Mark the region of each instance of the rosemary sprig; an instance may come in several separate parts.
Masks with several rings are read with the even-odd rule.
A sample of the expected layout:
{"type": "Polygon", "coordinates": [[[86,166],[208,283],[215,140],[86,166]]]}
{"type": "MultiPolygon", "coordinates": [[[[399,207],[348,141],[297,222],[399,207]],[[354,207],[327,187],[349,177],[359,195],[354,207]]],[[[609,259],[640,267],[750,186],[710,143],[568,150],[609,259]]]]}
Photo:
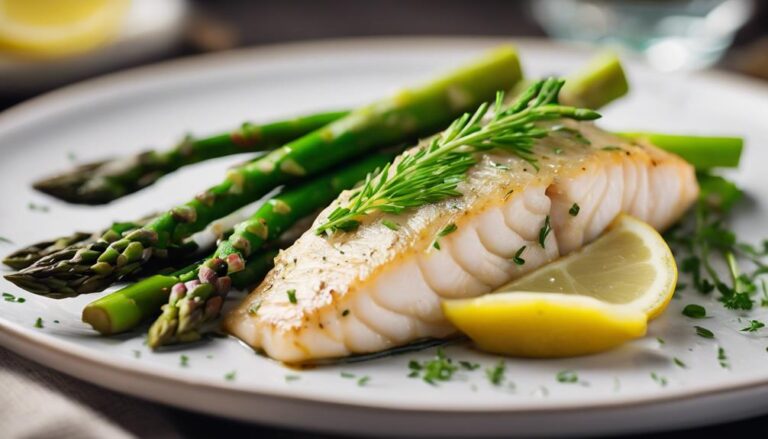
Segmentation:
{"type": "Polygon", "coordinates": [[[534,140],[548,136],[554,128],[537,126],[536,122],[565,118],[580,120],[594,120],[601,116],[593,110],[557,105],[557,96],[565,81],[558,78],[548,78],[536,82],[525,91],[511,105],[503,106],[504,92],[498,92],[492,117],[486,118],[491,106],[485,102],[472,114],[466,113],[455,121],[442,133],[427,145],[413,152],[407,152],[378,172],[369,175],[362,186],[352,195],[346,206],[338,206],[316,230],[317,235],[339,231],[353,231],[360,225],[360,218],[374,211],[399,214],[405,210],[437,202],[447,198],[461,195],[456,186],[464,180],[469,169],[478,162],[475,153],[496,149],[516,155],[538,169],[537,160],[533,151],[534,140]]]}

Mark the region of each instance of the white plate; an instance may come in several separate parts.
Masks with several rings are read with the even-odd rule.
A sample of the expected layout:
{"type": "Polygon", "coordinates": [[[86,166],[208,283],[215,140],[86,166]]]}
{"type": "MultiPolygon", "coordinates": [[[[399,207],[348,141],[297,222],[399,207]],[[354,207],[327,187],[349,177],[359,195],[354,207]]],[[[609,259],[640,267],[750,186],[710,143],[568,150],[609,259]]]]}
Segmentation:
{"type": "MultiPolygon", "coordinates": [[[[0,289],[27,298],[23,304],[0,301],[0,343],[23,355],[77,377],[133,395],[207,413],[278,425],[353,433],[434,435],[563,434],[647,431],[719,422],[768,412],[768,341],[762,333],[743,335],[737,313],[723,310],[714,300],[686,291],[652,327],[646,338],[609,353],[582,358],[544,361],[506,359],[507,375],[515,387],[490,385],[483,370],[462,373],[458,380],[434,386],[408,376],[408,360],[428,358],[434,350],[357,364],[294,371],[256,355],[233,340],[221,339],[176,351],[151,354],[139,335],[101,339],[78,320],[81,308],[97,294],[59,301],[30,295],[3,280],[0,289]],[[689,302],[704,304],[714,317],[694,323],[679,312],[689,302]],[[582,384],[559,384],[554,377],[560,370],[576,370],[582,384]],[[706,326],[718,335],[714,341],[695,336],[693,324],[706,326]],[[343,371],[371,377],[365,387],[339,375],[343,371]],[[716,357],[719,345],[726,349],[731,368],[721,368],[716,357]],[[652,371],[668,381],[664,387],[650,377],[652,371]],[[179,365],[182,352],[190,358],[187,368],[179,365]],[[689,368],[678,368],[671,359],[681,358],[689,368]],[[44,320],[44,329],[33,327],[38,316],[44,320]],[[236,371],[235,381],[224,380],[230,371],[236,371]],[[299,380],[285,380],[286,375],[299,375],[299,380]]],[[[93,230],[124,216],[137,217],[183,199],[219,179],[224,167],[243,158],[230,158],[197,166],[167,178],[154,187],[104,207],[80,207],[63,204],[32,191],[30,181],[68,165],[69,152],[83,160],[135,150],[148,145],[168,145],[189,129],[199,134],[226,129],[245,119],[265,120],[314,110],[354,106],[390,92],[396,87],[431,77],[501,42],[493,39],[377,39],[278,46],[185,60],[114,75],[76,85],[25,103],[0,115],[0,234],[21,245],[78,229],[93,230]],[[27,209],[30,202],[50,207],[47,213],[27,209]]],[[[768,200],[767,143],[768,90],[748,81],[718,74],[683,76],[662,75],[630,62],[633,95],[606,110],[603,125],[612,128],[744,135],[749,146],[738,177],[754,201],[737,216],[736,228],[745,236],[759,238],[768,215],[762,200],[768,200]]],[[[529,76],[571,71],[592,56],[590,52],[532,41],[519,41],[521,57],[529,76]]],[[[494,365],[499,359],[458,346],[446,349],[451,357],[494,365]]],[[[767,317],[762,308],[751,315],[767,317]]],[[[15,248],[3,243],[0,252],[15,248]]]]}

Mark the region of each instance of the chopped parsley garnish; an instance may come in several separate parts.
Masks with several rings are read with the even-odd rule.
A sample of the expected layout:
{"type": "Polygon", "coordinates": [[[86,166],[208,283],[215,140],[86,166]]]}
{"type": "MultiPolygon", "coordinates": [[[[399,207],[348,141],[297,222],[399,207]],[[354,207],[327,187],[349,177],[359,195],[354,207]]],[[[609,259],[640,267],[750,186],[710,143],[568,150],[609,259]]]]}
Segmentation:
{"type": "Polygon", "coordinates": [[[288,382],[299,380],[301,377],[298,375],[286,375],[285,377],[285,381],[288,382]]]}
{"type": "Polygon", "coordinates": [[[438,250],[442,249],[441,248],[439,242],[439,237],[443,237],[456,231],[458,227],[453,223],[451,223],[447,225],[439,232],[438,231],[437,237],[434,241],[433,243],[433,247],[438,250]]]}
{"type": "Polygon", "coordinates": [[[293,304],[297,304],[296,291],[295,289],[290,289],[286,291],[286,292],[289,302],[293,304]]]}
{"type": "Polygon", "coordinates": [[[13,243],[10,239],[0,236],[0,242],[9,244],[13,244],[13,243]]]}
{"type": "Polygon", "coordinates": [[[756,320],[750,320],[749,326],[746,327],[741,329],[741,331],[746,332],[756,332],[761,329],[765,327],[765,325],[763,322],[756,320]]]}
{"type": "Polygon", "coordinates": [[[341,371],[339,375],[343,378],[351,379],[349,378],[355,378],[356,375],[350,372],[341,371]]]}
{"type": "Polygon", "coordinates": [[[542,248],[545,248],[545,242],[547,237],[551,231],[550,218],[547,214],[543,225],[539,231],[538,240],[539,243],[542,248]]]}
{"type": "Polygon", "coordinates": [[[234,381],[236,378],[236,371],[230,371],[224,375],[224,379],[227,381],[234,381]]]}
{"type": "Polygon", "coordinates": [[[553,152],[554,152],[555,155],[561,155],[563,152],[562,148],[556,147],[553,152]]]}
{"type": "Polygon", "coordinates": [[[35,322],[34,325],[35,328],[44,328],[43,321],[44,320],[40,317],[38,317],[35,322]]]}
{"type": "MultiPolygon", "coordinates": [[[[727,227],[728,217],[733,207],[743,196],[742,191],[733,183],[719,176],[700,172],[697,176],[700,187],[700,197],[690,216],[682,223],[668,232],[666,238],[680,258],[681,272],[688,274],[695,289],[705,295],[716,290],[719,294],[718,300],[728,309],[741,310],[749,310],[753,308],[755,300],[753,296],[764,282],[759,277],[768,273],[764,259],[768,254],[765,241],[762,248],[753,245],[741,243],[735,233],[727,227]],[[719,275],[721,265],[727,269],[728,277],[719,275]]],[[[768,300],[768,292],[763,292],[763,297],[768,300]]]]}
{"type": "Polygon", "coordinates": [[[44,205],[34,204],[36,203],[29,202],[27,206],[29,210],[34,211],[45,213],[49,212],[49,207],[44,205]]]}
{"type": "Polygon", "coordinates": [[[573,139],[575,141],[584,145],[591,145],[591,141],[584,136],[579,130],[561,125],[559,125],[552,128],[552,131],[558,133],[562,133],[573,139]]]}
{"type": "Polygon", "coordinates": [[[141,357],[141,351],[137,350],[132,350],[132,351],[134,358],[138,358],[137,359],[141,357]]]}
{"type": "Polygon", "coordinates": [[[605,151],[620,151],[624,150],[620,147],[615,145],[609,145],[602,148],[601,149],[605,151]]]}
{"type": "Polygon", "coordinates": [[[189,357],[186,355],[182,354],[180,357],[180,365],[183,367],[188,367],[189,363],[189,357]]]}
{"type": "Polygon", "coordinates": [[[576,203],[573,203],[568,212],[570,215],[574,217],[578,215],[580,210],[580,206],[576,203]]]}
{"type": "Polygon", "coordinates": [[[683,361],[676,357],[674,357],[673,360],[674,364],[681,368],[685,369],[687,366],[683,361]]]}
{"type": "Polygon", "coordinates": [[[556,380],[560,383],[578,383],[578,376],[576,372],[567,370],[563,371],[557,373],[556,380]]]}
{"type": "Polygon", "coordinates": [[[704,338],[711,339],[715,338],[715,336],[713,332],[703,327],[699,326],[694,326],[697,335],[704,338]]]}
{"type": "Polygon", "coordinates": [[[472,371],[477,370],[480,366],[480,364],[467,361],[459,361],[460,366],[467,370],[472,371]]]}
{"type": "Polygon", "coordinates": [[[442,237],[452,233],[456,231],[458,227],[453,223],[446,225],[438,234],[439,237],[442,237]]]}
{"type": "Polygon", "coordinates": [[[657,337],[657,341],[660,345],[664,345],[666,343],[665,340],[660,337],[657,337]]]}
{"type": "Polygon", "coordinates": [[[702,306],[695,304],[686,305],[682,311],[682,314],[688,317],[698,319],[706,317],[706,309],[702,306]]]}
{"type": "Polygon", "coordinates": [[[408,376],[413,378],[421,376],[424,381],[431,385],[436,385],[438,381],[449,381],[458,369],[451,359],[446,356],[442,348],[437,348],[435,357],[433,359],[426,361],[420,363],[414,360],[410,361],[408,366],[411,371],[408,376]]]}
{"type": "Polygon", "coordinates": [[[662,387],[666,387],[668,383],[668,380],[664,377],[660,375],[659,375],[655,372],[651,372],[650,375],[653,380],[662,387]]]}
{"type": "Polygon", "coordinates": [[[523,246],[517,250],[512,259],[513,262],[517,265],[524,265],[526,260],[522,258],[522,255],[524,251],[525,251],[527,246],[523,246]]]}
{"type": "Polygon", "coordinates": [[[248,313],[254,315],[256,315],[261,306],[261,302],[259,302],[252,304],[248,309],[248,313]]]}
{"type": "Polygon", "coordinates": [[[730,368],[730,367],[726,353],[723,347],[718,347],[718,353],[717,358],[719,363],[722,368],[730,368]]]}
{"type": "Polygon", "coordinates": [[[505,378],[506,365],[504,361],[501,360],[494,366],[486,369],[486,376],[491,384],[495,386],[501,385],[505,378]]]}
{"type": "Polygon", "coordinates": [[[2,292],[2,296],[4,301],[9,302],[19,303],[23,303],[27,300],[22,297],[17,297],[10,293],[4,292],[2,292]]]}
{"type": "Polygon", "coordinates": [[[398,231],[400,228],[399,224],[393,221],[388,219],[384,219],[383,221],[382,219],[382,224],[389,229],[394,231],[398,231]]]}
{"type": "Polygon", "coordinates": [[[368,375],[360,377],[357,381],[357,385],[361,387],[365,386],[370,380],[371,379],[370,376],[366,376],[368,375]]]}

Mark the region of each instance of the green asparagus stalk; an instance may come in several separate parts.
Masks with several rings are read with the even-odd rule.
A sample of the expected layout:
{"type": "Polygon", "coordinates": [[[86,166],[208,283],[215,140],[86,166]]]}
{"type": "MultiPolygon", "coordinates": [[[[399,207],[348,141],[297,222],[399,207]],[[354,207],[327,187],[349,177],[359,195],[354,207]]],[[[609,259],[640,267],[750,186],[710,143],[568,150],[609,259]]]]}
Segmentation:
{"type": "Polygon", "coordinates": [[[114,239],[101,239],[88,247],[79,250],[75,256],[67,260],[50,256],[17,273],[5,276],[12,282],[36,294],[63,296],[98,291],[115,281],[138,270],[152,257],[165,257],[170,246],[177,245],[212,221],[262,196],[277,186],[293,181],[298,177],[308,177],[370,150],[434,132],[463,112],[493,97],[497,90],[509,89],[520,79],[521,73],[516,51],[505,45],[476,62],[420,88],[401,92],[396,95],[355,111],[331,124],[273,151],[261,158],[229,172],[227,179],[184,204],[172,209],[141,228],[114,239]]]}
{"type": "MultiPolygon", "coordinates": [[[[159,312],[160,304],[167,302],[170,286],[176,283],[192,280],[197,274],[198,264],[181,270],[170,277],[160,278],[156,276],[114,293],[116,299],[111,299],[111,295],[98,300],[87,307],[83,314],[83,320],[91,325],[101,333],[107,335],[126,331],[134,328],[146,317],[155,315],[159,312]],[[137,301],[147,305],[138,308],[132,301],[137,301]],[[192,275],[187,274],[184,279],[179,278],[183,273],[196,273],[192,275]],[[123,324],[115,324],[110,322],[120,322],[123,324]],[[127,309],[123,310],[124,305],[127,309]]],[[[244,270],[231,275],[233,287],[243,288],[254,283],[263,276],[264,265],[259,258],[247,258],[244,270]],[[255,270],[255,274],[250,273],[255,270]]],[[[585,93],[602,93],[602,89],[586,86],[578,88],[585,93]]],[[[619,69],[612,69],[611,74],[623,75],[623,71],[619,69]]],[[[604,99],[593,99],[593,101],[601,101],[606,105],[608,97],[604,99]]],[[[614,99],[620,95],[612,94],[614,99]]],[[[590,75],[581,75],[582,79],[590,75]]],[[[173,310],[168,312],[173,315],[173,310]]]]}
{"type": "MultiPolygon", "coordinates": [[[[344,189],[350,188],[368,173],[385,164],[395,156],[391,154],[376,154],[340,170],[325,175],[295,188],[289,189],[266,202],[247,220],[239,224],[228,239],[220,243],[215,253],[210,258],[165,276],[153,276],[97,300],[86,307],[82,319],[103,334],[112,334],[133,328],[146,317],[156,315],[162,303],[166,302],[172,286],[176,294],[173,304],[187,302],[192,297],[199,297],[200,291],[193,295],[202,282],[216,285],[215,291],[210,285],[201,288],[208,293],[217,293],[209,301],[218,306],[229,288],[230,283],[236,287],[242,287],[249,284],[263,272],[263,252],[253,255],[251,249],[259,249],[268,243],[272,243],[296,222],[329,203],[344,189]],[[189,296],[183,299],[177,296],[188,292],[189,296]]],[[[179,309],[190,310],[189,304],[181,308],[170,304],[165,307],[163,324],[152,326],[155,331],[163,330],[164,340],[175,338],[172,330],[179,327],[179,317],[184,322],[189,322],[188,314],[179,315],[179,309]]],[[[198,308],[207,309],[218,312],[204,302],[200,302],[198,308]]],[[[150,343],[157,338],[150,337],[150,343]]]]}
{"type": "MultiPolygon", "coordinates": [[[[611,54],[601,54],[590,62],[587,68],[574,75],[570,76],[560,97],[562,102],[567,105],[575,105],[586,100],[604,105],[626,93],[627,87],[619,88],[615,87],[604,88],[604,84],[626,84],[627,80],[618,58],[611,54]],[[591,96],[588,100],[585,96],[591,96]]],[[[40,259],[62,248],[67,242],[80,243],[80,233],[69,237],[65,237],[26,247],[7,257],[4,262],[16,269],[25,268],[40,259]],[[50,242],[60,242],[58,246],[49,245],[50,242]]],[[[329,117],[334,113],[324,113],[314,116],[307,116],[307,119],[314,117],[320,118],[329,117]]],[[[212,158],[219,150],[211,147],[207,149],[212,158]]],[[[343,111],[336,114],[343,115],[347,113],[343,111]]]]}
{"type": "Polygon", "coordinates": [[[342,190],[351,188],[369,173],[385,165],[394,158],[395,154],[385,154],[377,154],[278,195],[263,205],[252,217],[236,226],[233,234],[219,245],[213,256],[198,266],[179,276],[180,282],[172,287],[168,303],[163,306],[163,312],[150,328],[148,335],[148,344],[152,349],[167,344],[195,340],[200,337],[202,325],[218,316],[225,297],[231,286],[232,281],[230,275],[243,271],[252,251],[277,238],[297,221],[330,203],[342,190]]]}
{"type": "MultiPolygon", "coordinates": [[[[163,305],[167,302],[172,286],[182,281],[180,276],[187,273],[201,263],[197,263],[170,274],[164,275],[155,275],[117,291],[88,304],[83,310],[82,317],[83,322],[90,324],[94,329],[103,335],[112,335],[128,331],[135,328],[148,319],[157,315],[163,305]]],[[[243,270],[231,275],[232,287],[239,289],[245,289],[258,283],[272,266],[274,258],[277,254],[277,250],[271,249],[255,254],[248,259],[243,270]]]]}
{"type": "Polygon", "coordinates": [[[40,259],[47,256],[57,253],[61,255],[69,254],[73,256],[77,249],[84,247],[88,243],[98,239],[98,237],[108,233],[114,233],[121,234],[127,231],[135,229],[148,222],[150,216],[135,223],[113,223],[110,227],[103,231],[98,233],[76,232],[70,235],[36,243],[20,249],[4,257],[2,261],[5,265],[18,270],[28,267],[40,259]],[[64,254],[62,250],[68,250],[64,254]]]}
{"type": "Polygon", "coordinates": [[[733,168],[738,167],[743,147],[743,139],[736,137],[722,137],[666,134],[647,132],[623,132],[617,134],[630,139],[643,139],[665,150],[678,155],[700,170],[705,170],[717,167],[728,167],[733,168]]]}
{"type": "Polygon", "coordinates": [[[597,56],[581,71],[569,77],[560,94],[561,101],[565,104],[577,107],[583,107],[593,109],[598,109],[623,96],[629,91],[629,85],[619,58],[613,52],[606,52],[597,56]]]}
{"type": "Polygon", "coordinates": [[[197,139],[187,135],[179,144],[166,151],[145,151],[132,156],[113,159],[85,164],[58,175],[40,180],[33,184],[36,189],[60,199],[73,203],[88,204],[104,204],[151,185],[161,177],[182,167],[213,158],[245,152],[269,150],[300,137],[346,115],[348,111],[340,111],[308,115],[292,119],[259,125],[247,122],[230,132],[197,139]]]}

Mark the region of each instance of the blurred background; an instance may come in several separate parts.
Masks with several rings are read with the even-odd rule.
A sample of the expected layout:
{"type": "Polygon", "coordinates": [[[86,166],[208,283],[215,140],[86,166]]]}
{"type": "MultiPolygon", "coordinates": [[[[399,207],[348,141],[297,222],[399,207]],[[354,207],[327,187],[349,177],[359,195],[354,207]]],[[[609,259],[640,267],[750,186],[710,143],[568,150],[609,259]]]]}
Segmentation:
{"type": "Polygon", "coordinates": [[[757,0],[458,0],[325,0],[0,0],[0,110],[56,87],[112,71],[184,56],[274,43],[333,38],[404,35],[500,36],[550,38],[576,43],[606,46],[645,57],[650,64],[661,71],[688,71],[716,67],[768,80],[768,2],[757,0]]]}

